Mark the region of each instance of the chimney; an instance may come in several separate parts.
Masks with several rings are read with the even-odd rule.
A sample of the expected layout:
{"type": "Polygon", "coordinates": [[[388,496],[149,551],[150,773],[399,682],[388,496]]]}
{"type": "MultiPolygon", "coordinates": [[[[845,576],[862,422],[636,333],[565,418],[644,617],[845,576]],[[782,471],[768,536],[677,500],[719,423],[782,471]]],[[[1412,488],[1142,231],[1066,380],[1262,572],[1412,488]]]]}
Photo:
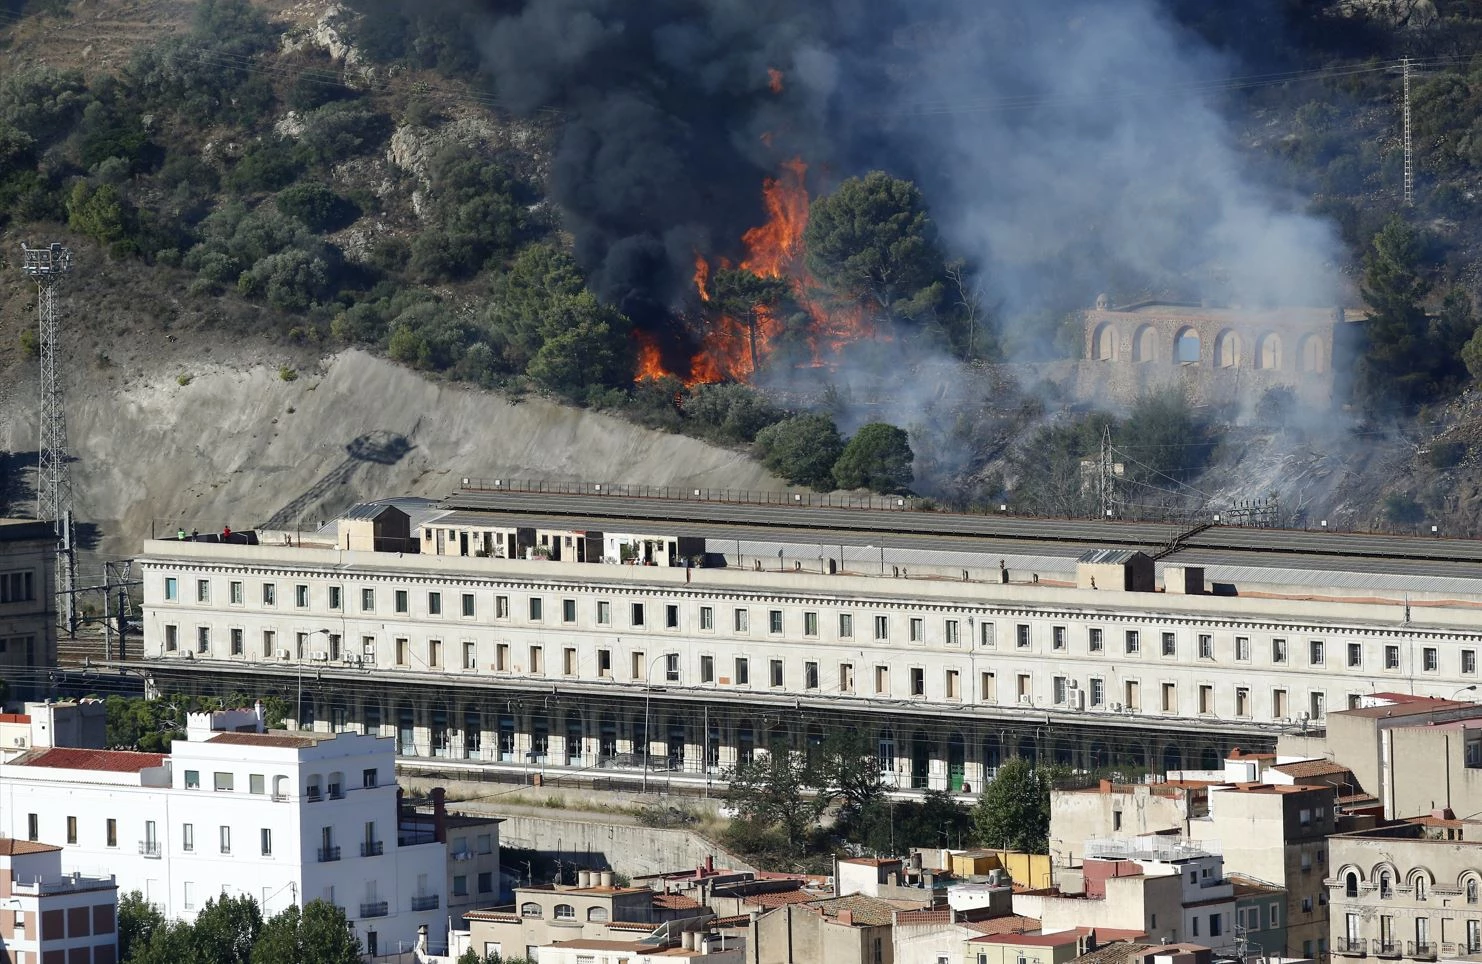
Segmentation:
{"type": "Polygon", "coordinates": [[[614,886],[614,876],[612,871],[602,871],[600,874],[600,887],[610,888],[614,886]]]}
{"type": "Polygon", "coordinates": [[[707,855],[704,862],[704,869],[707,874],[711,874],[715,872],[714,855],[707,855]]]}
{"type": "Polygon", "coordinates": [[[446,820],[445,789],[441,787],[435,787],[430,792],[433,806],[434,838],[438,843],[446,843],[446,820]]]}
{"type": "Polygon", "coordinates": [[[419,957],[426,954],[427,948],[428,930],[428,926],[426,923],[418,925],[416,949],[419,957]]]}
{"type": "Polygon", "coordinates": [[[840,925],[847,926],[853,926],[854,922],[853,918],[853,914],[851,910],[840,910],[837,916],[837,921],[840,925]]]}

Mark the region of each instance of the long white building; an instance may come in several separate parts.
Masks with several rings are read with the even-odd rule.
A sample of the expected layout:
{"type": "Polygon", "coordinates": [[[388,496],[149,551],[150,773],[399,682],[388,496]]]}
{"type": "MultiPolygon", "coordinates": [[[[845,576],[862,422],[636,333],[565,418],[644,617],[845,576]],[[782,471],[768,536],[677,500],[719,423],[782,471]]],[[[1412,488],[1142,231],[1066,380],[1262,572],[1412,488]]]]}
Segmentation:
{"type": "Polygon", "coordinates": [[[0,832],[15,839],[65,845],[68,865],[86,874],[113,874],[122,892],[139,890],[171,918],[192,919],[213,896],[250,894],[267,915],[320,898],[342,907],[367,950],[415,943],[421,924],[437,937],[446,930],[447,845],[438,833],[422,827],[401,831],[391,741],[363,735],[264,732],[251,710],[191,715],[186,739],[176,739],[168,754],[69,748],[38,748],[0,766],[0,832]]]}
{"type": "Polygon", "coordinates": [[[1475,683],[1482,636],[1482,555],[1475,543],[1199,527],[1094,525],[915,513],[593,497],[541,498],[464,490],[440,506],[363,506],[313,540],[264,534],[260,544],[151,540],[143,555],[145,668],[166,687],[277,689],[309,730],[394,736],[399,755],[569,769],[633,765],[647,748],[654,770],[718,773],[778,739],[804,746],[838,726],[872,733],[888,779],[903,787],[976,790],[1008,755],[1048,756],[1081,767],[1215,767],[1231,744],[1269,748],[1278,733],[1319,728],[1329,709],[1349,706],[1374,687],[1444,696],[1475,683]]]}

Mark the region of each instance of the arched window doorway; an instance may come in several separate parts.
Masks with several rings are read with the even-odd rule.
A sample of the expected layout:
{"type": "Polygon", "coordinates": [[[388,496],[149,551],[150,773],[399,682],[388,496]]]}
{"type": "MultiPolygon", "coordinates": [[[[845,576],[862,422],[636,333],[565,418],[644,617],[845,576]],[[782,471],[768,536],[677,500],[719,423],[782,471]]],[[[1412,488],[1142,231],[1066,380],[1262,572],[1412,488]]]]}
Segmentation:
{"type": "Polygon", "coordinates": [[[1280,336],[1274,333],[1266,333],[1259,338],[1256,345],[1256,367],[1265,370],[1279,370],[1282,366],[1282,345],[1280,336]]]}
{"type": "Polygon", "coordinates": [[[1117,333],[1115,327],[1109,323],[1103,323],[1094,328],[1092,340],[1092,351],[1094,360],[1111,361],[1117,360],[1117,333]]]}
{"type": "Polygon", "coordinates": [[[1143,325],[1135,334],[1133,344],[1133,361],[1141,363],[1154,362],[1158,360],[1156,333],[1151,326],[1143,325]]]}
{"type": "Polygon", "coordinates": [[[1177,363],[1183,365],[1198,365],[1201,361],[1201,346],[1199,334],[1192,327],[1185,327],[1178,332],[1174,340],[1174,358],[1177,363]]]}
{"type": "Polygon", "coordinates": [[[1241,342],[1237,333],[1229,330],[1224,330],[1216,338],[1214,354],[1214,365],[1218,368],[1232,368],[1239,367],[1240,361],[1241,342]]]}
{"type": "Polygon", "coordinates": [[[1304,372],[1319,373],[1325,371],[1325,355],[1323,339],[1319,336],[1309,334],[1301,339],[1298,346],[1298,370],[1304,372]]]}

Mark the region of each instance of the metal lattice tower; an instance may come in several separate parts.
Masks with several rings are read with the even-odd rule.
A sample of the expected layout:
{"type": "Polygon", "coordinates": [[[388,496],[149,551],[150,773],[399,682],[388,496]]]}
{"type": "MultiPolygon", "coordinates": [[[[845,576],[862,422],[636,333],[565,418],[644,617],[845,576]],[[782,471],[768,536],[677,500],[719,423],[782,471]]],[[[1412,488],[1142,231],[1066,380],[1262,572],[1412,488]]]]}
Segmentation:
{"type": "Polygon", "coordinates": [[[1109,426],[1104,429],[1100,447],[1098,463],[1098,484],[1101,516],[1104,520],[1112,516],[1115,468],[1109,426]]]}
{"type": "Polygon", "coordinates": [[[1403,199],[1405,206],[1413,206],[1414,190],[1414,176],[1412,142],[1411,85],[1411,60],[1407,57],[1402,59],[1403,77],[1403,199]]]}
{"type": "Polygon", "coordinates": [[[46,247],[34,249],[23,244],[23,272],[37,284],[38,342],[40,361],[40,423],[37,477],[37,520],[53,522],[57,537],[57,585],[58,599],[69,634],[76,631],[74,529],[68,438],[63,389],[58,374],[58,354],[59,314],[56,297],[57,288],[72,265],[72,251],[55,242],[46,247]]]}

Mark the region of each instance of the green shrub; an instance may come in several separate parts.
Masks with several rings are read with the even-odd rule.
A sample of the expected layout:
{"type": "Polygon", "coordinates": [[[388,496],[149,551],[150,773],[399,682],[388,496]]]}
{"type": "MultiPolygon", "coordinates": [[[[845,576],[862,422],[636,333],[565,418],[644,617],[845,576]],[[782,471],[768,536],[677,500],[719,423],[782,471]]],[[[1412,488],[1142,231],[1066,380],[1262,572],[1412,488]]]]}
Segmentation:
{"type": "Polygon", "coordinates": [[[303,168],[303,163],[296,154],[277,138],[269,138],[258,141],[248,148],[227,174],[226,183],[228,188],[239,193],[279,190],[286,187],[297,179],[303,168]]]}
{"type": "Polygon", "coordinates": [[[1438,441],[1432,443],[1427,454],[1427,461],[1431,467],[1442,470],[1452,468],[1461,463],[1467,453],[1467,447],[1465,443],[1460,441],[1438,441]]]}
{"type": "Polygon", "coordinates": [[[298,374],[296,370],[287,366],[280,366],[278,373],[281,381],[290,382],[297,380],[298,374]]]}
{"type": "Polygon", "coordinates": [[[276,196],[275,203],[280,211],[303,222],[315,231],[327,231],[336,230],[354,221],[359,214],[358,209],[349,201],[322,184],[314,183],[299,183],[284,189],[276,196]]]}

